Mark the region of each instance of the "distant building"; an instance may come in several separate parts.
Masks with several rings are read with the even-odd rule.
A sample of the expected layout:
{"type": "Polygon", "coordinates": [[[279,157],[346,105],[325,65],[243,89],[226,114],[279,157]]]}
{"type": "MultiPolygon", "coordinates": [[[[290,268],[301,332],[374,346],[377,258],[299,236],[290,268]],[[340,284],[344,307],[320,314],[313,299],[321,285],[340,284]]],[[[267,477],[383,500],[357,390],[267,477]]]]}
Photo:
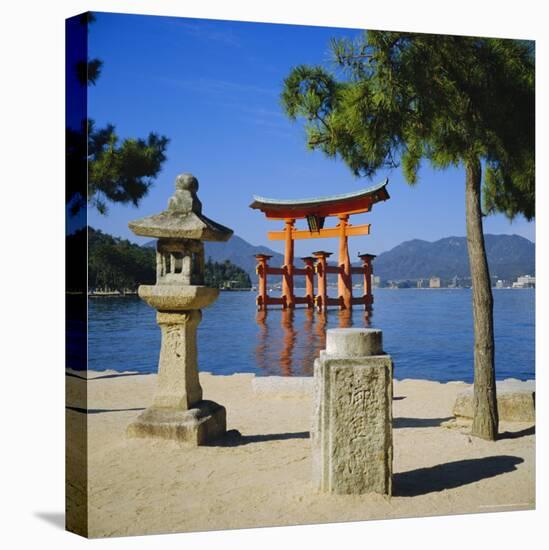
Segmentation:
{"type": "Polygon", "coordinates": [[[381,278],[380,276],[376,276],[372,274],[372,280],[371,278],[373,288],[380,288],[381,286],[381,278]]]}
{"type": "Polygon", "coordinates": [[[227,289],[235,289],[239,288],[241,283],[238,281],[234,280],[230,280],[222,283],[222,288],[227,289]]]}
{"type": "Polygon", "coordinates": [[[440,277],[431,277],[429,281],[429,288],[441,288],[441,281],[440,277]]]}
{"type": "Polygon", "coordinates": [[[417,288],[424,288],[425,284],[424,286],[424,279],[418,279],[417,284],[417,288]]]}
{"type": "Polygon", "coordinates": [[[500,289],[503,288],[504,288],[504,284],[503,280],[497,280],[496,284],[496,288],[500,289]]]}
{"type": "Polygon", "coordinates": [[[408,280],[402,280],[404,281],[399,281],[397,285],[399,289],[409,288],[413,288],[415,285],[416,284],[412,281],[408,280]]]}
{"type": "Polygon", "coordinates": [[[529,275],[525,275],[523,276],[519,276],[515,282],[512,285],[513,288],[535,288],[535,277],[529,275]]]}

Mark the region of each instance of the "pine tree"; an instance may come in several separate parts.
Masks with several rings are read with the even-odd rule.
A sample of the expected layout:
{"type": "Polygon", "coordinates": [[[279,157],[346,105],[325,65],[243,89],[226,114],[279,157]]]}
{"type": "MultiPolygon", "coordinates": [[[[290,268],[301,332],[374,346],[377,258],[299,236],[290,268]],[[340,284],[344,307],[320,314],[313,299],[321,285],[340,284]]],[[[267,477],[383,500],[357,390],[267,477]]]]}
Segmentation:
{"type": "Polygon", "coordinates": [[[493,302],[482,227],[482,216],[494,212],[503,212],[510,218],[522,213],[529,221],[535,215],[534,107],[535,103],[533,43],[514,40],[373,31],[368,31],[358,40],[333,40],[331,46],[336,68],[332,73],[322,67],[301,66],[294,68],[284,82],[282,104],[289,118],[305,118],[308,147],[322,151],[330,157],[339,156],[356,175],[371,177],[380,169],[400,166],[407,181],[415,185],[422,158],[441,169],[451,166],[463,166],[465,173],[466,220],[468,251],[471,269],[474,328],[474,417],[472,431],[474,435],[491,440],[496,439],[498,427],[494,357],[493,302]]]}

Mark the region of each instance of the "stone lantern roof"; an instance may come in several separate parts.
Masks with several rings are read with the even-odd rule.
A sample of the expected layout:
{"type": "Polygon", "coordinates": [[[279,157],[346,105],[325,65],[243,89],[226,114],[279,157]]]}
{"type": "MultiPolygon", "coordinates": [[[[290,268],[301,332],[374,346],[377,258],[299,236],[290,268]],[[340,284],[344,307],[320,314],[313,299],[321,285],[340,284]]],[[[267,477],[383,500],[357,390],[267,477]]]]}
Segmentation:
{"type": "Polygon", "coordinates": [[[198,180],[191,174],[186,173],[178,176],[175,183],[176,191],[169,200],[167,209],[157,214],[129,222],[129,227],[136,235],[156,238],[189,239],[204,241],[227,241],[233,234],[232,230],[210,219],[202,214],[202,205],[196,194],[198,190],[198,180]]]}

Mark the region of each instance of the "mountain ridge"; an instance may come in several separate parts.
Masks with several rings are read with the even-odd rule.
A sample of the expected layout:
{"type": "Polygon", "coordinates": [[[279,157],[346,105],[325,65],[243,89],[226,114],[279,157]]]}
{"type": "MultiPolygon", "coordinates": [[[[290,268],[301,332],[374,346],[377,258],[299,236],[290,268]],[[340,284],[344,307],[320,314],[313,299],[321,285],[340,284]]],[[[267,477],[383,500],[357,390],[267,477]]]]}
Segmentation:
{"type": "MultiPolygon", "coordinates": [[[[470,277],[466,237],[449,236],[435,241],[428,241],[420,239],[413,239],[403,242],[389,250],[378,255],[374,262],[374,274],[380,276],[382,280],[408,280],[427,279],[434,276],[449,280],[454,277],[463,278],[470,277]]],[[[518,276],[526,274],[535,275],[535,243],[518,235],[496,234],[484,234],[485,242],[491,276],[506,280],[515,280],[518,276]]],[[[217,262],[228,260],[245,270],[253,280],[257,281],[255,254],[267,254],[272,256],[270,264],[277,267],[283,265],[283,255],[265,246],[252,245],[236,234],[226,242],[205,242],[205,257],[217,262]]],[[[151,241],[144,246],[154,246],[155,241],[151,241]]]]}
{"type": "MultiPolygon", "coordinates": [[[[389,250],[378,255],[374,263],[374,273],[386,280],[411,280],[436,276],[445,279],[470,277],[469,262],[466,237],[449,236],[435,241],[428,241],[417,239],[406,241],[389,250]]],[[[506,280],[513,280],[523,274],[535,274],[535,244],[522,236],[501,234],[485,234],[485,244],[491,277],[506,280]]]]}

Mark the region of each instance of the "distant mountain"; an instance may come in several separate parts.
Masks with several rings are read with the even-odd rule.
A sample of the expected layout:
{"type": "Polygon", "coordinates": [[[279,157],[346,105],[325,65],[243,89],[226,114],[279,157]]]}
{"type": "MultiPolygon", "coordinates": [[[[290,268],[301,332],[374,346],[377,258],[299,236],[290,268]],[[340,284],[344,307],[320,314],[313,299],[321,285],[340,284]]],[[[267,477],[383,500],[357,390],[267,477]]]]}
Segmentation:
{"type": "MultiPolygon", "coordinates": [[[[434,242],[416,239],[404,242],[390,250],[379,255],[374,262],[374,273],[384,280],[411,280],[436,276],[449,280],[455,276],[466,279],[470,276],[466,237],[447,237],[434,242]]],[[[528,274],[535,275],[535,244],[519,235],[496,235],[486,234],[485,240],[491,276],[506,280],[515,280],[519,275],[528,274]]],[[[257,253],[272,255],[271,266],[280,267],[283,263],[283,255],[265,246],[255,246],[234,234],[228,242],[205,242],[205,256],[215,262],[221,262],[228,260],[246,271],[253,281],[257,281],[255,269],[257,263],[254,257],[257,253]]],[[[155,246],[155,241],[151,241],[144,246],[155,246]]],[[[336,280],[335,276],[330,278],[336,280]]]]}
{"type": "MultiPolygon", "coordinates": [[[[247,272],[253,281],[257,281],[257,277],[255,270],[257,262],[254,256],[257,254],[264,254],[273,256],[269,263],[273,266],[280,267],[283,263],[283,255],[274,251],[267,247],[263,246],[256,246],[252,245],[237,235],[233,235],[227,242],[205,242],[205,258],[220,263],[226,260],[230,260],[234,264],[243,269],[247,272]]],[[[156,241],[152,241],[144,245],[148,247],[154,247],[156,241]]]]}
{"type": "MultiPolygon", "coordinates": [[[[400,280],[426,278],[437,276],[443,279],[450,279],[456,276],[460,278],[466,278],[470,276],[466,237],[449,237],[432,242],[417,239],[405,242],[386,252],[379,255],[374,262],[374,273],[385,280],[400,280]]],[[[515,280],[519,275],[528,274],[535,275],[535,245],[529,240],[517,235],[494,235],[488,234],[484,236],[491,277],[506,280],[515,280]]]]}
{"type": "Polygon", "coordinates": [[[254,256],[257,254],[264,254],[273,256],[269,264],[278,267],[282,265],[284,258],[282,254],[276,252],[265,246],[256,246],[252,245],[237,235],[233,235],[227,242],[205,242],[205,257],[217,262],[221,262],[227,259],[247,272],[253,280],[257,280],[257,276],[255,272],[257,261],[254,256]]]}

